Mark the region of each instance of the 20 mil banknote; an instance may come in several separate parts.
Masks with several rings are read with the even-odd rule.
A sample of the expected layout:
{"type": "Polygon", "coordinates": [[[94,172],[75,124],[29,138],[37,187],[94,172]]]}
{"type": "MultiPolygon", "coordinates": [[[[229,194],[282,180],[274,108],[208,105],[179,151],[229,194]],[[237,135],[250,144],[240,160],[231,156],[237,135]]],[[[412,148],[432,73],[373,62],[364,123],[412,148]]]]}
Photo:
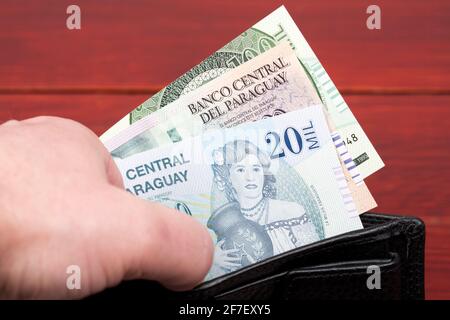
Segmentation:
{"type": "Polygon", "coordinates": [[[115,159],[124,181],[125,188],[136,196],[153,201],[157,201],[190,215],[208,228],[215,244],[214,263],[206,279],[211,279],[263,260],[277,254],[346,232],[363,228],[359,216],[352,216],[347,209],[347,204],[352,202],[352,197],[341,190],[347,186],[341,180],[343,173],[324,116],[321,106],[313,106],[289,113],[241,125],[232,129],[210,130],[199,136],[168,146],[143,152],[123,159],[115,159]]]}
{"type": "MultiPolygon", "coordinates": [[[[164,108],[138,121],[104,144],[114,157],[125,158],[142,151],[177,142],[189,137],[197,135],[208,129],[215,128],[234,127],[242,123],[279,115],[310,106],[320,104],[326,116],[330,132],[336,129],[333,121],[324,107],[316,91],[287,41],[282,43],[206,84],[194,91],[184,95],[164,108]]],[[[344,145],[333,138],[336,142],[347,182],[355,200],[355,214],[366,212],[377,205],[362,179],[354,181],[359,175],[352,161],[347,161],[344,145]]]]}
{"type": "Polygon", "coordinates": [[[333,120],[337,131],[340,135],[363,179],[381,168],[384,164],[337,89],[309,45],[285,8],[282,6],[203,61],[146,101],[127,115],[102,135],[101,139],[105,142],[138,120],[178,99],[183,95],[200,87],[204,84],[273,47],[283,40],[289,41],[294,49],[299,60],[309,75],[321,98],[333,120]]]}

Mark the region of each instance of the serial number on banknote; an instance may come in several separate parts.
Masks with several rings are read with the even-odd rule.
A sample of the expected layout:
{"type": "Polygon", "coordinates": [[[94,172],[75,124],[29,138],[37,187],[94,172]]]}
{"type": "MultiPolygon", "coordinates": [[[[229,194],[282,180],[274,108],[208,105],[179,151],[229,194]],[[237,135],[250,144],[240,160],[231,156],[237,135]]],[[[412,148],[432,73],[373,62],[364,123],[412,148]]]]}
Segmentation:
{"type": "Polygon", "coordinates": [[[343,140],[344,144],[346,145],[350,145],[354,143],[358,142],[359,138],[358,137],[355,133],[353,133],[351,134],[344,139],[343,140]]]}

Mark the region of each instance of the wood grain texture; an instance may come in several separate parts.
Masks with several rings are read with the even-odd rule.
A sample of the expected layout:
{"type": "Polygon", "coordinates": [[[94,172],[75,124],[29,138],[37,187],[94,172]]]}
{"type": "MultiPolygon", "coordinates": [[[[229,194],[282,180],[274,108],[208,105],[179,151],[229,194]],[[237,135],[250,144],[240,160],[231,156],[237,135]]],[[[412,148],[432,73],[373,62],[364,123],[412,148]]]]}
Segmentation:
{"type": "MultiPolygon", "coordinates": [[[[450,298],[450,142],[450,2],[444,0],[412,1],[377,0],[382,12],[382,31],[369,31],[365,25],[367,15],[365,11],[371,1],[336,0],[285,0],[284,3],[339,89],[346,94],[345,98],[387,166],[366,180],[379,205],[378,212],[413,215],[424,219],[427,229],[426,256],[426,298],[450,298]]],[[[82,31],[70,31],[65,28],[66,9],[72,0],[1,0],[0,5],[0,122],[43,115],[68,117],[81,122],[99,135],[159,88],[167,84],[279,6],[283,2],[251,0],[236,2],[229,1],[171,0],[161,1],[79,0],[75,2],[82,8],[82,31]]]]}
{"type": "MultiPolygon", "coordinates": [[[[450,130],[450,96],[345,96],[347,101],[387,166],[365,180],[379,205],[375,211],[416,216],[424,220],[427,228],[426,253],[426,290],[427,298],[450,298],[450,220],[450,189],[447,185],[450,179],[450,130]]],[[[147,97],[142,95],[131,96],[121,95],[0,95],[0,123],[11,118],[21,119],[44,114],[71,118],[81,122],[98,134],[110,127],[126,111],[147,97]]]]}
{"type": "Polygon", "coordinates": [[[38,116],[55,116],[67,118],[80,122],[94,131],[98,136],[109,128],[129,111],[147,99],[147,96],[139,95],[104,95],[100,94],[84,95],[40,95],[0,95],[0,123],[13,119],[20,120],[38,116]]]}
{"type": "Polygon", "coordinates": [[[46,90],[69,89],[82,91],[88,88],[125,90],[139,88],[143,90],[167,84],[242,32],[283,3],[288,9],[333,79],[341,90],[354,92],[405,91],[417,90],[449,93],[450,83],[450,41],[450,2],[441,0],[377,1],[382,11],[382,28],[379,32],[366,29],[366,8],[372,1],[332,0],[240,1],[238,6],[235,1],[182,1],[108,0],[107,5],[104,1],[76,0],[82,11],[82,31],[69,31],[65,26],[66,8],[73,1],[61,0],[2,0],[0,14],[0,90],[12,90],[40,88],[46,90]]]}
{"type": "Polygon", "coordinates": [[[379,206],[375,211],[418,216],[426,223],[426,296],[430,299],[450,299],[450,189],[448,185],[450,181],[450,96],[408,96],[404,97],[394,96],[349,96],[347,101],[385,163],[385,168],[365,180],[379,206]]]}

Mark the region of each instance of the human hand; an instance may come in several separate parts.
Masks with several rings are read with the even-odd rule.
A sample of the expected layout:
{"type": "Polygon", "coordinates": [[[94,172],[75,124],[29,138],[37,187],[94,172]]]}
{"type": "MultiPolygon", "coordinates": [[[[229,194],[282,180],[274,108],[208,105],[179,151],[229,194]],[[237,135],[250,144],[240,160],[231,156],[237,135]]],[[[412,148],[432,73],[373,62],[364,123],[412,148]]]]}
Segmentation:
{"type": "Polygon", "coordinates": [[[241,267],[240,258],[241,257],[234,256],[241,250],[237,249],[223,249],[222,247],[225,241],[223,238],[221,241],[218,241],[215,247],[213,261],[214,265],[218,266],[222,268],[232,270],[241,267]]]}
{"type": "Polygon", "coordinates": [[[53,117],[40,117],[22,121],[10,121],[0,126],[0,298],[81,298],[118,284],[123,279],[145,279],[156,280],[172,290],[183,290],[191,288],[203,279],[210,267],[213,254],[213,245],[207,230],[192,218],[174,210],[136,197],[123,190],[121,176],[110,156],[95,134],[77,122],[53,117]],[[71,265],[78,265],[81,271],[81,290],[69,290],[66,285],[68,275],[65,270],[71,265]]]}

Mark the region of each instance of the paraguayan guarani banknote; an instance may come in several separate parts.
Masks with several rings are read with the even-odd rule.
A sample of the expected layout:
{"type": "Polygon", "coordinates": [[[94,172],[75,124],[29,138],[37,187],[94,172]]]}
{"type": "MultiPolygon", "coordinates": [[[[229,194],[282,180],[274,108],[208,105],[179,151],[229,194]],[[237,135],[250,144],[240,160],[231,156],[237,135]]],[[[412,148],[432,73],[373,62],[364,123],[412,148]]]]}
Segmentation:
{"type": "Polygon", "coordinates": [[[210,130],[196,137],[184,139],[178,143],[139,153],[123,159],[115,158],[126,188],[131,193],[141,198],[156,201],[190,215],[208,228],[215,245],[214,261],[206,280],[231,272],[289,250],[309,244],[335,235],[363,228],[360,219],[347,210],[353,198],[340,190],[346,187],[340,180],[343,173],[325,118],[322,105],[317,105],[234,127],[230,129],[210,130]]]}
{"type": "Polygon", "coordinates": [[[234,127],[242,123],[276,116],[317,104],[322,105],[322,111],[326,117],[329,129],[333,134],[333,140],[335,144],[349,189],[355,201],[354,214],[366,212],[376,206],[375,202],[352,161],[347,157],[348,153],[338,134],[335,130],[335,125],[327,110],[323,105],[320,98],[288,42],[284,41],[251,60],[242,64],[218,78],[211,81],[196,90],[186,94],[163,108],[139,120],[105,143],[113,156],[123,159],[137,153],[181,141],[186,138],[200,134],[204,131],[219,128],[234,127]]]}
{"type": "Polygon", "coordinates": [[[335,126],[336,132],[348,151],[348,155],[363,179],[384,166],[382,161],[337,89],[296,25],[285,8],[281,7],[272,13],[236,38],[153,96],[126,116],[101,136],[102,141],[106,142],[133,123],[174,102],[187,93],[195,90],[232,69],[252,59],[277,45],[283,41],[288,41],[317,91],[335,126]]]}

